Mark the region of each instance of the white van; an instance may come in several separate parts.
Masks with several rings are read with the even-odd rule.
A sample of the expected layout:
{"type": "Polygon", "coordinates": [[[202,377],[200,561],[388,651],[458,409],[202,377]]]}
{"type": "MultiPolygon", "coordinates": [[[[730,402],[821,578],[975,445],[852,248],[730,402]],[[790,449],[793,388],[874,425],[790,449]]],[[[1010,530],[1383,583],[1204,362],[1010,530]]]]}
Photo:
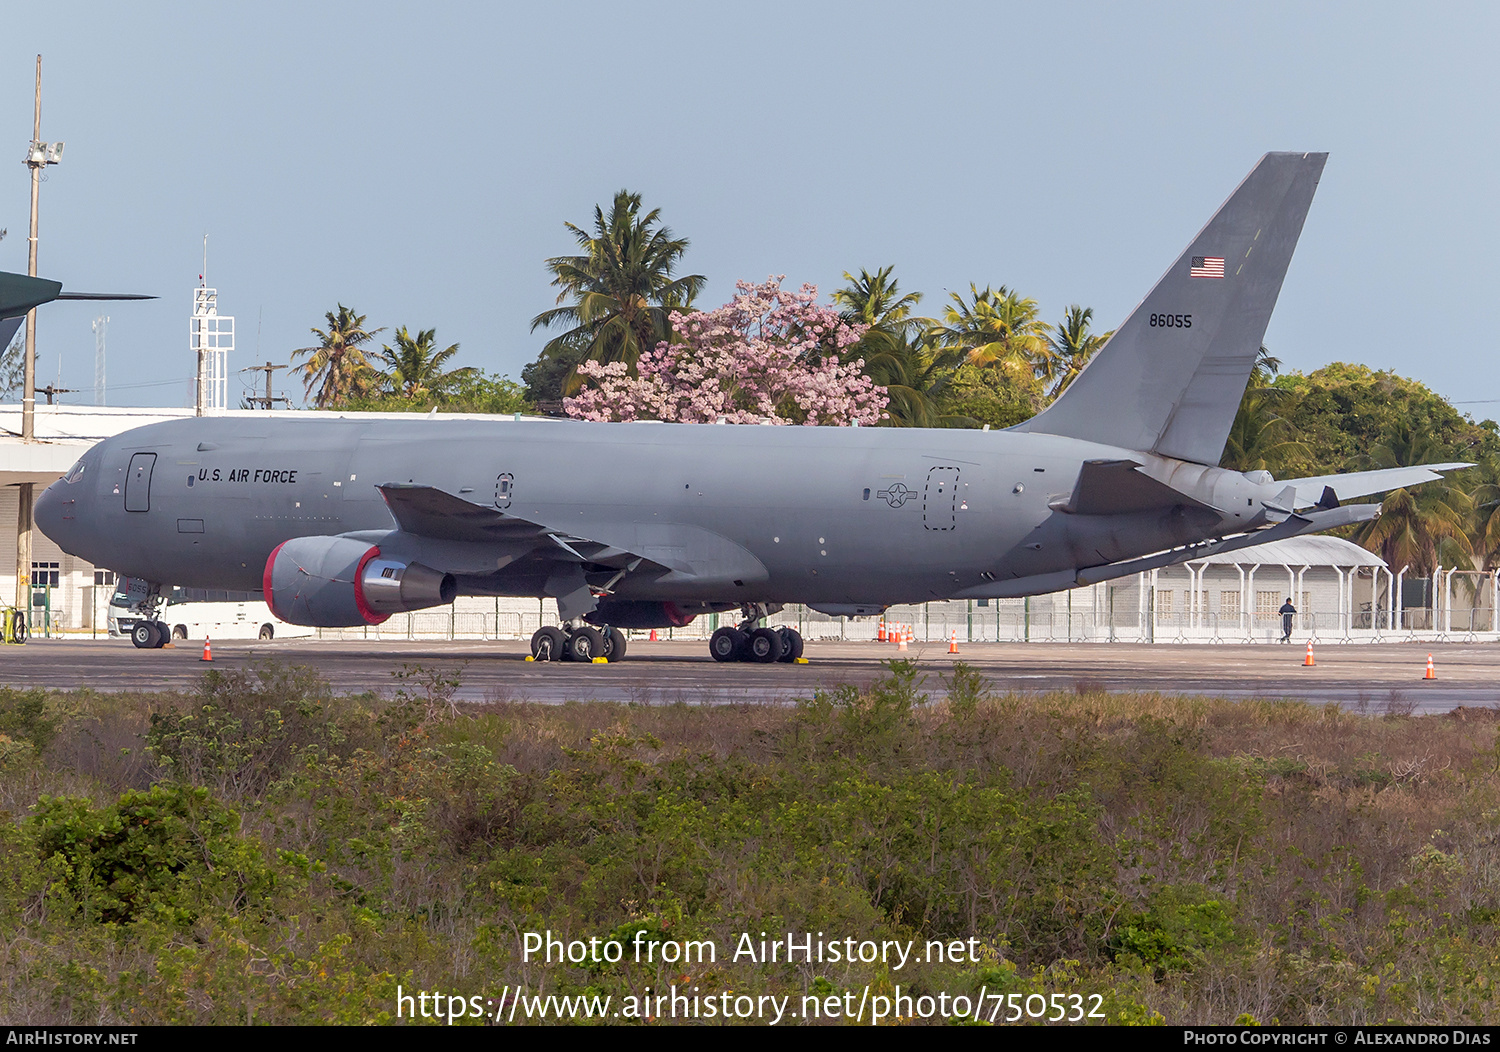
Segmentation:
{"type": "MultiPolygon", "coordinates": [[[[162,614],[162,622],[168,626],[173,640],[200,639],[253,639],[299,638],[313,635],[313,629],[289,624],[277,619],[270,611],[259,592],[249,592],[173,587],[162,614]]],[[[122,638],[130,636],[140,617],[129,609],[128,578],[121,577],[111,601],[108,614],[108,632],[111,637],[122,638]]]]}

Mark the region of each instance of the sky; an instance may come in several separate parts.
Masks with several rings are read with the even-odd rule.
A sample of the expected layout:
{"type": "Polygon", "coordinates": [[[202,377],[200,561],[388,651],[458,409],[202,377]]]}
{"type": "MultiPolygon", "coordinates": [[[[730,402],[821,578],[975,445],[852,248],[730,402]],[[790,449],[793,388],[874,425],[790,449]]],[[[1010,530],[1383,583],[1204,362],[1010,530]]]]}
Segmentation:
{"type": "MultiPolygon", "coordinates": [[[[208,235],[207,280],[236,324],[230,403],[262,376],[237,370],[289,358],[340,303],[367,315],[369,326],[435,328],[439,346],[461,344],[455,362],[517,377],[548,337],[529,322],[556,302],[544,261],[577,248],[564,223],[591,224],[594,208],[629,188],[690,246],[682,271],[706,275],[705,309],[729,300],[736,282],[778,275],[831,292],[847,272],[892,265],[902,291],[922,292],[921,312],[938,315],[950,292],[1003,284],[1035,300],[1054,323],[1075,302],[1092,308],[1098,329],[1116,327],[1265,151],[1314,149],[1331,155],[1265,341],[1289,371],[1349,360],[1419,379],[1479,417],[1500,415],[1494,337],[1470,330],[1496,287],[1497,64],[1500,6],[1483,4],[1279,3],[626,3],[514,4],[267,3],[34,3],[8,11],[0,69],[0,189],[0,270],[25,272],[35,55],[43,54],[42,139],[67,143],[41,187],[40,272],[72,290],[155,293],[156,302],[48,304],[38,319],[38,381],[82,390],[65,401],[93,402],[95,316],[106,313],[109,405],[190,405],[188,321],[208,235]]],[[[301,401],[301,384],[281,371],[274,386],[301,401]]]]}

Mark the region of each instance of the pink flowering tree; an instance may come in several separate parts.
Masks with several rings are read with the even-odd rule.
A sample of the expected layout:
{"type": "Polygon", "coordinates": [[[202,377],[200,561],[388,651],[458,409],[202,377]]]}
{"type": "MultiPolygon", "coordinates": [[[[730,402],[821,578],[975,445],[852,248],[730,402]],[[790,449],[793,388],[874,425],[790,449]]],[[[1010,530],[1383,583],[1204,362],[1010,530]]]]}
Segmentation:
{"type": "Polygon", "coordinates": [[[598,421],[660,420],[667,421],[826,425],[875,424],[884,417],[888,394],[862,373],[863,359],[845,361],[842,354],[859,340],[867,326],[846,324],[833,308],[818,305],[816,287],[804,284],[797,293],[783,290],[777,277],[760,284],[739,282],[734,300],[710,312],[672,313],[670,319],[676,341],[660,343],[639,357],[634,376],[625,363],[582,362],[576,369],[587,385],[577,397],[563,399],[566,412],[574,418],[598,421]]]}

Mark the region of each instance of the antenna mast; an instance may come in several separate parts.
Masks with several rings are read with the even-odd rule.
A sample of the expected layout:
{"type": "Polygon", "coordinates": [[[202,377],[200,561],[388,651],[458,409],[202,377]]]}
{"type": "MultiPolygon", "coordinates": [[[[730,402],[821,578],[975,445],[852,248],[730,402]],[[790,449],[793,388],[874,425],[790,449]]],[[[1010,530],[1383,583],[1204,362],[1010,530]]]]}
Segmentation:
{"type": "Polygon", "coordinates": [[[204,235],[203,271],[200,275],[200,286],[194,289],[194,304],[190,324],[190,348],[196,355],[197,375],[195,407],[197,417],[208,412],[221,412],[227,409],[227,357],[234,345],[234,317],[219,315],[217,309],[217,290],[206,286],[207,233],[204,235]]]}
{"type": "Polygon", "coordinates": [[[109,316],[99,316],[93,320],[92,327],[96,340],[94,395],[94,404],[102,406],[106,404],[106,330],[109,320],[109,316]]]}

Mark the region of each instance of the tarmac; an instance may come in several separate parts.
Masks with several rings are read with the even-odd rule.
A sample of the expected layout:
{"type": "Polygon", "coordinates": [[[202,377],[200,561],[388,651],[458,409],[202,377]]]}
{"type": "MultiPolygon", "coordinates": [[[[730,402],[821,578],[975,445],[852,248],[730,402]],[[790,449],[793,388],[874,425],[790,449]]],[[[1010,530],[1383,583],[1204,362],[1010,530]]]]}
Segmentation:
{"type": "Polygon", "coordinates": [[[402,667],[450,670],[459,676],[458,700],[556,702],[598,700],[648,704],[784,704],[845,683],[865,684],[885,674],[881,662],[894,658],[914,658],[927,675],[923,688],[934,700],[944,695],[942,676],[959,660],[979,670],[997,692],[1141,691],[1234,698],[1280,698],[1337,704],[1357,712],[1428,714],[1500,706],[1500,645],[1493,643],[1407,643],[1316,646],[1314,667],[1305,667],[1306,640],[1289,645],[1094,644],[960,644],[960,655],[948,655],[946,643],[912,644],[905,654],[889,643],[808,642],[802,665],[718,664],[708,656],[706,642],[632,640],[625,661],[609,664],[528,663],[525,641],[229,641],[213,644],[213,663],[202,662],[202,642],[188,641],[163,650],[137,650],[126,640],[35,639],[24,646],[0,646],[0,685],[58,690],[137,691],[192,691],[206,669],[248,669],[267,661],[309,666],[341,692],[394,692],[402,667]],[[1423,679],[1428,653],[1432,653],[1437,679],[1423,679]]]}

